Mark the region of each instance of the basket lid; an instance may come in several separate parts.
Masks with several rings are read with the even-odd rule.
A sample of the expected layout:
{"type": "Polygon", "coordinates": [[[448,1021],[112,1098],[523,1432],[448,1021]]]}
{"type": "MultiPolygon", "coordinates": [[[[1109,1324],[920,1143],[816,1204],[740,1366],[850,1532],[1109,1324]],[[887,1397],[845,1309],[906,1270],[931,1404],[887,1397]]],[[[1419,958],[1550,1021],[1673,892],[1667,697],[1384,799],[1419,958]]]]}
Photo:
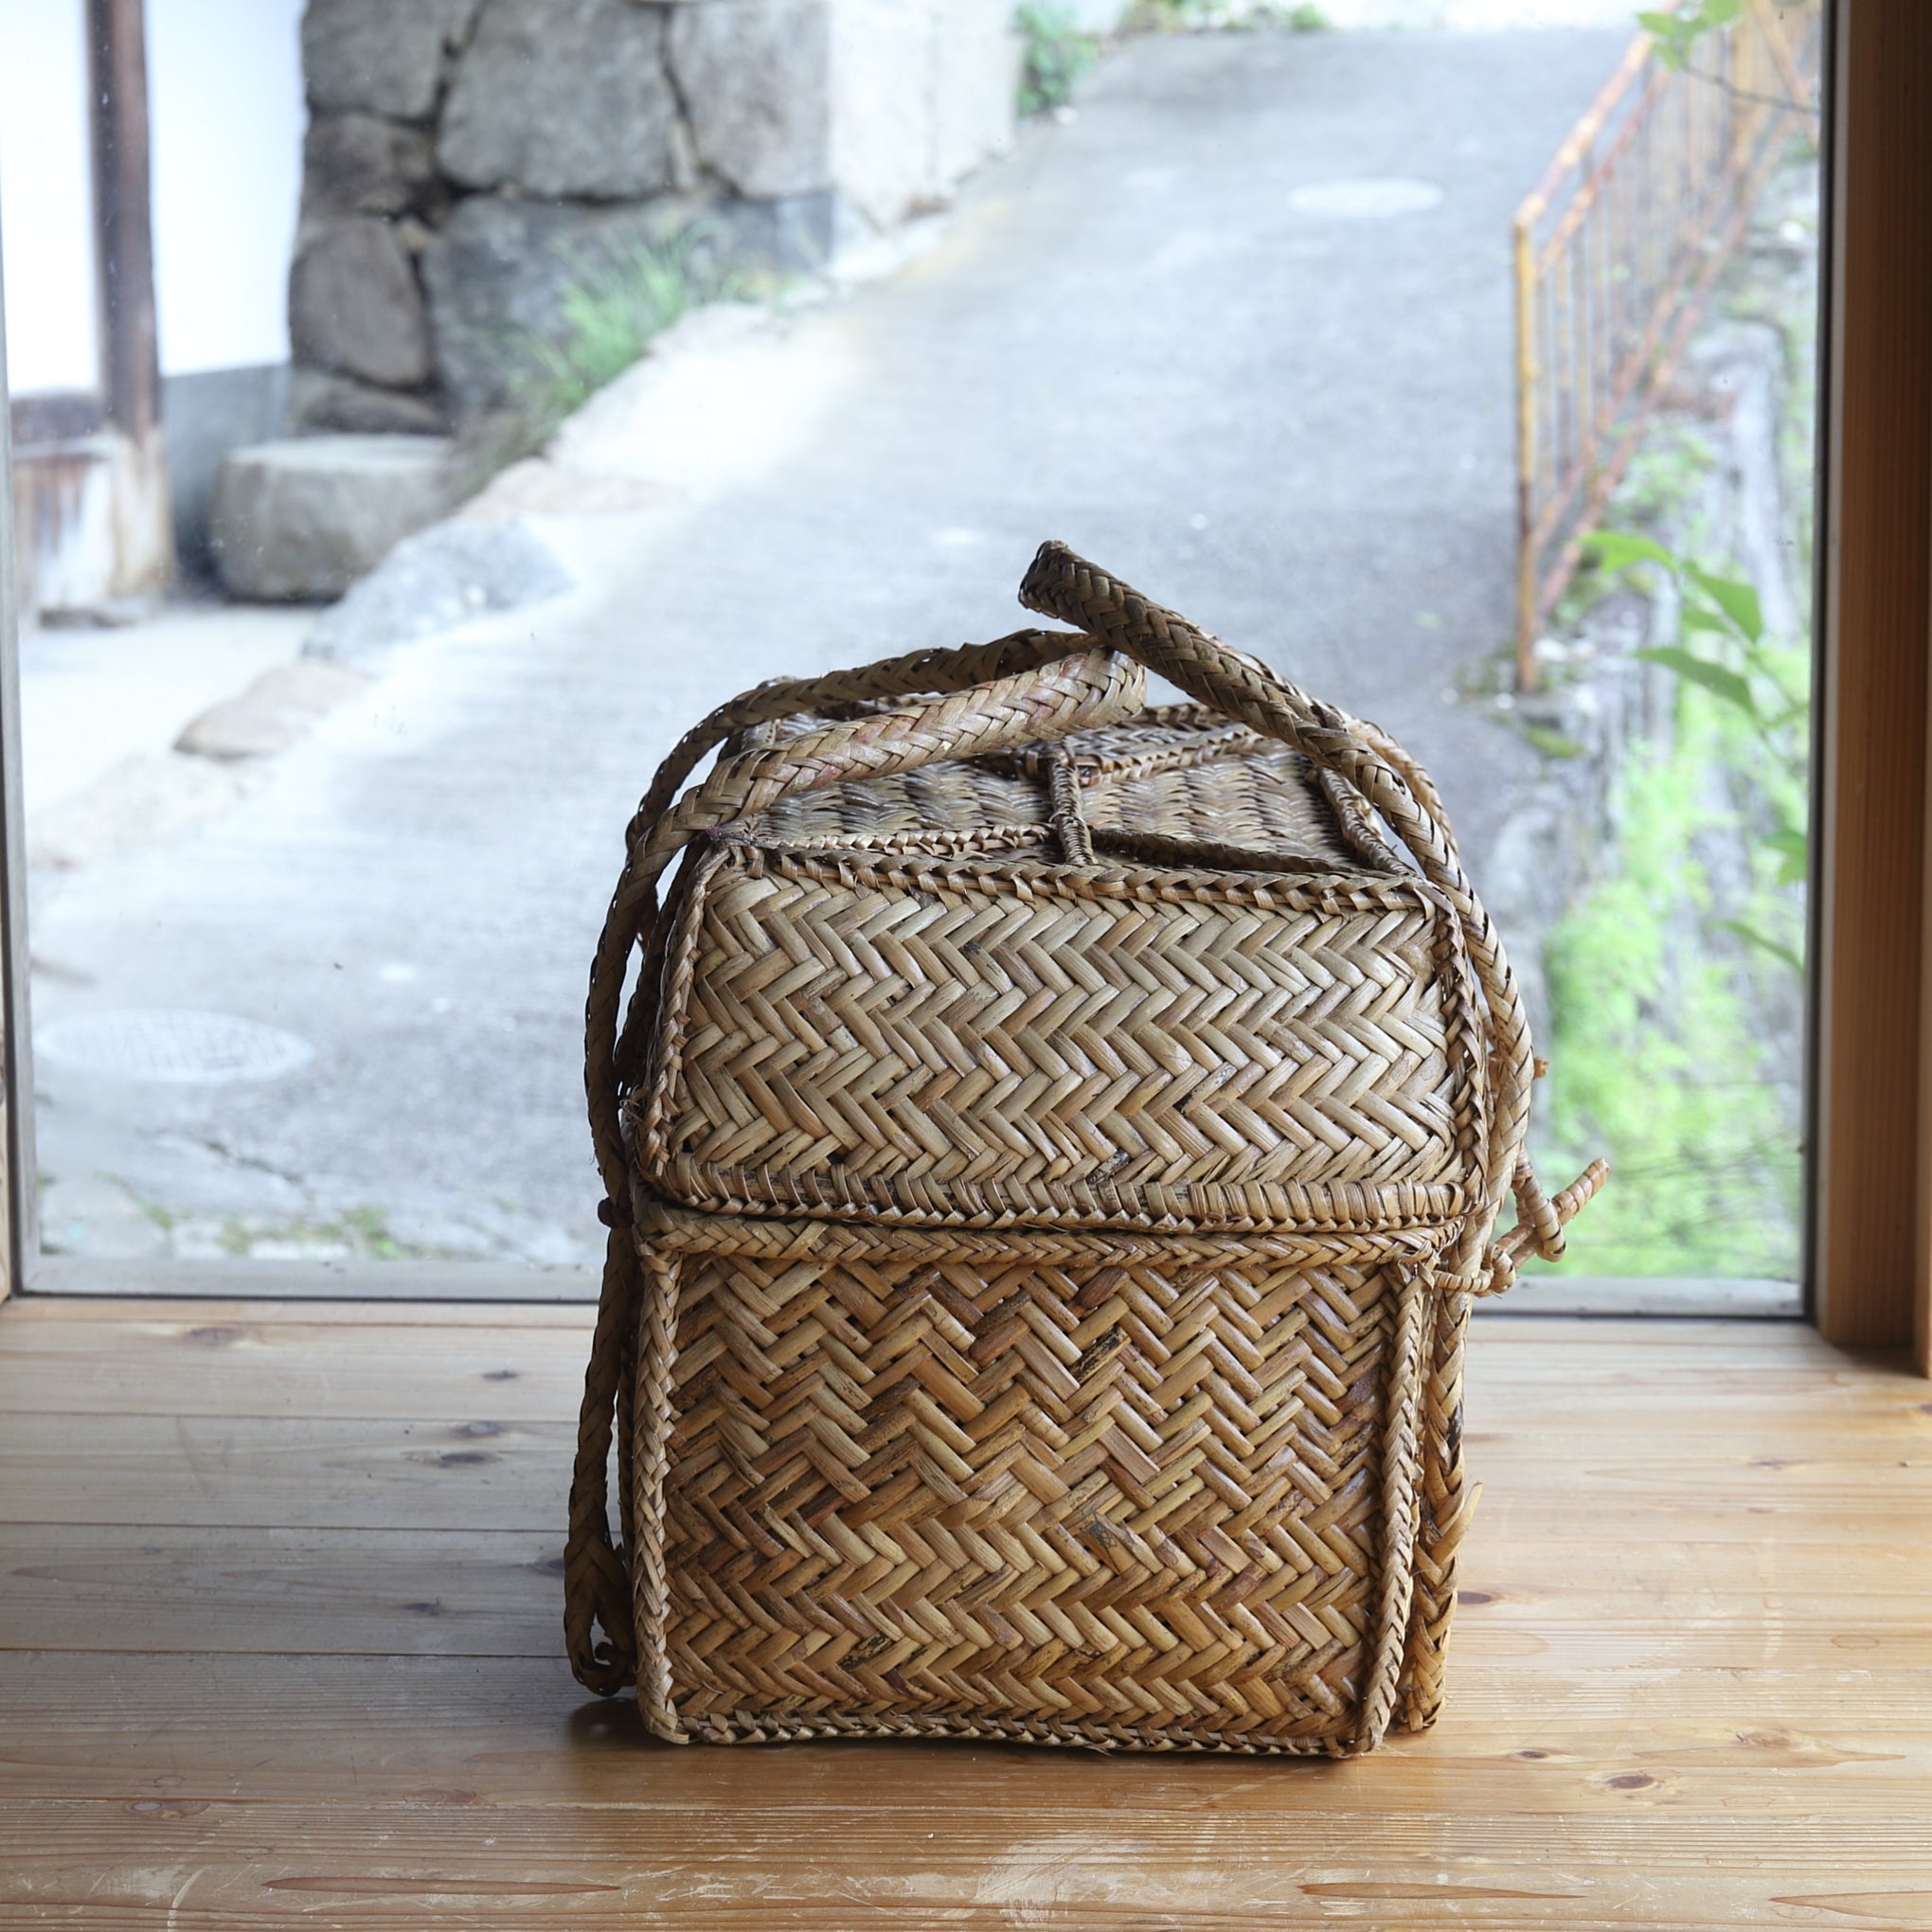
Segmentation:
{"type": "Polygon", "coordinates": [[[1095,766],[1082,794],[1097,848],[1092,865],[1066,865],[1045,829],[1044,786],[1027,760],[945,765],[805,795],[722,831],[681,885],[664,950],[651,1071],[628,1104],[637,1172],[651,1193],[712,1210],[980,1225],[1009,1222],[1135,1226],[1392,1228],[1454,1218],[1480,1171],[1483,1107],[1469,975],[1454,919],[1438,894],[1349,825],[1297,757],[1239,730],[1162,720],[1067,742],[1095,766]]]}

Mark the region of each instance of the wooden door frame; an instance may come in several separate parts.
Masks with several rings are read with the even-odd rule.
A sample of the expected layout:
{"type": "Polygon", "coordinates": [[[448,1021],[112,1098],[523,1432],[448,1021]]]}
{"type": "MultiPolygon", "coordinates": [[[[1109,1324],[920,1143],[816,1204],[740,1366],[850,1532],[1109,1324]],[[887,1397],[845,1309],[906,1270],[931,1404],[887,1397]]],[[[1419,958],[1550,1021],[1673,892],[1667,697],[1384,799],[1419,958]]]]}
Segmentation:
{"type": "Polygon", "coordinates": [[[0,253],[0,1302],[25,1281],[39,1246],[37,1166],[34,1146],[27,917],[21,724],[20,720],[11,416],[7,395],[4,256],[0,253]]]}
{"type": "Polygon", "coordinates": [[[1825,1338],[1849,1347],[1916,1344],[1925,1372],[1932,1305],[1932,1190],[1925,1183],[1932,1132],[1932,947],[1926,944],[1927,872],[1928,582],[1932,581],[1932,9],[1923,0],[1838,0],[1833,39],[1828,141],[1827,297],[1821,341],[1818,678],[1813,1010],[1811,1307],[1825,1338]]]}

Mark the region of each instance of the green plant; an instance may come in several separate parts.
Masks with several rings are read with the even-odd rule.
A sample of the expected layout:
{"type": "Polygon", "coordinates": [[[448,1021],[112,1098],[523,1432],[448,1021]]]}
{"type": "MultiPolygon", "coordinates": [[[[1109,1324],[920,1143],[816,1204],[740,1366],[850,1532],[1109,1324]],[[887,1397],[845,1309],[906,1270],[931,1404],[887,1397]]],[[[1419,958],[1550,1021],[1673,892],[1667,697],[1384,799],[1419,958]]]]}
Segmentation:
{"type": "MultiPolygon", "coordinates": [[[[1809,665],[1804,653],[1767,639],[1758,593],[1749,583],[1708,571],[1646,536],[1601,530],[1592,535],[1585,546],[1599,569],[1614,575],[1643,565],[1666,571],[1677,585],[1681,643],[1638,651],[1635,655],[1661,665],[1716,700],[1760,746],[1766,765],[1758,783],[1757,838],[1772,859],[1775,886],[1802,883],[1809,868],[1805,801],[1810,733],[1809,665]]],[[[1719,922],[1747,943],[1801,974],[1803,962],[1796,945],[1744,918],[1729,918],[1719,922]]]]}
{"type": "Polygon", "coordinates": [[[508,402],[470,427],[464,438],[463,459],[474,488],[509,464],[536,453],[564,420],[640,359],[653,339],[706,301],[742,299],[754,291],[748,277],[721,264],[718,239],[700,224],[655,245],[644,245],[617,259],[581,262],[558,300],[559,328],[555,333],[528,332],[510,347],[510,360],[514,367],[508,402]]]}
{"type": "Polygon", "coordinates": [[[1586,1232],[1558,1271],[1610,1276],[1795,1277],[1798,1261],[1800,1159],[1787,1087],[1761,1047],[1760,1005],[1736,959],[1723,957],[1704,938],[1719,908],[1705,855],[1732,819],[1723,788],[1711,782],[1727,748],[1719,704],[1693,689],[1674,745],[1647,747],[1629,768],[1620,788],[1619,869],[1562,917],[1545,943],[1551,1010],[1550,1159],[1573,1164],[1606,1154],[1617,1178],[1593,1206],[1586,1232]]]}
{"type": "Polygon", "coordinates": [[[724,298],[736,292],[737,279],[713,266],[708,236],[694,228],[656,246],[644,246],[614,261],[590,265],[564,291],[558,307],[564,330],[559,337],[532,337],[528,346],[527,393],[540,410],[560,416],[567,414],[635,364],[653,339],[705,300],[724,298]]]}
{"type": "Polygon", "coordinates": [[[1584,552],[1592,586],[1619,576],[1669,580],[1678,601],[1678,641],[1636,653],[1670,671],[1676,685],[1671,738],[1642,746],[1619,782],[1617,868],[1562,917],[1545,947],[1553,1022],[1551,1100],[1553,1154],[1607,1152],[1619,1179],[1599,1206],[1579,1267],[1600,1275],[1793,1275],[1798,1263],[1799,1172],[1794,1070],[1765,1052],[1769,1015],[1794,1026],[1802,965],[1809,656],[1804,645],[1769,636],[1753,585],[1693,562],[1648,536],[1611,529],[1590,537],[1584,552]]]}
{"type": "Polygon", "coordinates": [[[1654,38],[1658,58],[1673,69],[1685,69],[1690,54],[1703,37],[1733,24],[1740,15],[1743,0],[1701,0],[1701,4],[1687,4],[1671,12],[1646,10],[1636,13],[1637,24],[1654,38]]]}
{"type": "Polygon", "coordinates": [[[1077,81],[1099,55],[1099,36],[1080,30],[1068,9],[1051,0],[1027,0],[1017,9],[1013,21],[1022,43],[1022,68],[1017,105],[1022,116],[1048,111],[1068,102],[1077,81]]]}
{"type": "Polygon", "coordinates": [[[1318,32],[1332,29],[1333,23],[1323,9],[1310,0],[1285,5],[1277,0],[1142,0],[1134,16],[1134,25],[1157,30],[1183,31],[1266,28],[1297,32],[1318,32]]]}

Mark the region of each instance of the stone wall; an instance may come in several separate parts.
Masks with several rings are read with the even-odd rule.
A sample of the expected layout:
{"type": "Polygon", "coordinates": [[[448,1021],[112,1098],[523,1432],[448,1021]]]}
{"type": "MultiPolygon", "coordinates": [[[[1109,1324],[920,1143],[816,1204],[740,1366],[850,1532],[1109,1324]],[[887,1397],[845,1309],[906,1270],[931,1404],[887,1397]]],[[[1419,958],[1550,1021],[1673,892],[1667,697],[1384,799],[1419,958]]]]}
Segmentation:
{"type": "Polygon", "coordinates": [[[302,27],[309,108],[301,226],[290,279],[291,420],[299,430],[432,432],[505,403],[536,339],[559,337],[565,290],[688,231],[724,260],[792,271],[823,263],[847,243],[944,203],[965,175],[1011,138],[1016,63],[1009,0],[310,0],[302,27]]]}

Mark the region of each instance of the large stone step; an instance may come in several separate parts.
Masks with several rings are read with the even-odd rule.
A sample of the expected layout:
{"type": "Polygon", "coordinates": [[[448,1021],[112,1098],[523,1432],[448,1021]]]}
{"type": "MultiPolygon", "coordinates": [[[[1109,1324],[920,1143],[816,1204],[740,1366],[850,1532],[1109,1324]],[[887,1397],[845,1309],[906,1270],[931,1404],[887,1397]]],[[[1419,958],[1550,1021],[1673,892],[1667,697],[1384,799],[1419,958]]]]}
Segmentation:
{"type": "Polygon", "coordinates": [[[259,600],[324,600],[337,599],[379,563],[398,542],[446,514],[461,495],[448,438],[423,436],[344,435],[277,440],[236,449],[225,458],[217,483],[211,523],[211,545],[224,583],[233,597],[259,600]]]}

